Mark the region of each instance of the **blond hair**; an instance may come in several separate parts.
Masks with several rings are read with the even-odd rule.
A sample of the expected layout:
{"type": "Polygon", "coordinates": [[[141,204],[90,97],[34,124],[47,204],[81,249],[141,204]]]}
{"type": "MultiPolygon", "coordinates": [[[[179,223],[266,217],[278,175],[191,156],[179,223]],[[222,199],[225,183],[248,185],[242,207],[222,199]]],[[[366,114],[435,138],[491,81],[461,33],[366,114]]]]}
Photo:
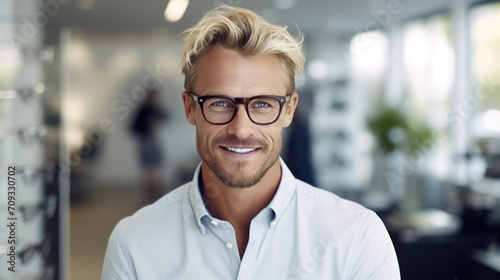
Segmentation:
{"type": "Polygon", "coordinates": [[[192,91],[200,60],[208,51],[218,46],[234,50],[245,56],[256,56],[270,54],[276,55],[280,62],[288,94],[295,92],[295,75],[302,73],[305,57],[302,51],[303,36],[300,36],[296,39],[289,34],[285,27],[271,24],[250,10],[223,5],[214,9],[206,14],[196,25],[185,31],[186,34],[181,65],[182,72],[185,76],[184,86],[187,91],[192,91]]]}

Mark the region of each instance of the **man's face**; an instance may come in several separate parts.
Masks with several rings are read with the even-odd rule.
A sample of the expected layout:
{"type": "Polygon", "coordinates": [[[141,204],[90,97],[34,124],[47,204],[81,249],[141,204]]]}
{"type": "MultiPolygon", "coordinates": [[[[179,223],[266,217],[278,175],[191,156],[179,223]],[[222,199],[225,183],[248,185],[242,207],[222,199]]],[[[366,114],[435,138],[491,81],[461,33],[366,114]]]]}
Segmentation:
{"type": "MultiPolygon", "coordinates": [[[[249,120],[244,104],[238,104],[239,109],[235,117],[230,123],[222,125],[214,125],[207,122],[204,118],[199,105],[192,106],[192,97],[184,91],[183,98],[187,118],[190,123],[196,126],[198,151],[202,159],[203,168],[204,172],[211,172],[223,183],[227,186],[237,188],[243,188],[252,186],[259,182],[274,165],[273,170],[279,170],[279,157],[282,145],[282,128],[290,125],[299,98],[295,92],[289,100],[283,107],[280,117],[275,123],[268,125],[258,125],[249,120]]],[[[270,55],[246,57],[233,50],[218,47],[209,51],[200,62],[198,76],[193,87],[194,93],[199,96],[216,95],[245,98],[261,95],[286,95],[286,88],[279,61],[275,55],[270,55]]]]}

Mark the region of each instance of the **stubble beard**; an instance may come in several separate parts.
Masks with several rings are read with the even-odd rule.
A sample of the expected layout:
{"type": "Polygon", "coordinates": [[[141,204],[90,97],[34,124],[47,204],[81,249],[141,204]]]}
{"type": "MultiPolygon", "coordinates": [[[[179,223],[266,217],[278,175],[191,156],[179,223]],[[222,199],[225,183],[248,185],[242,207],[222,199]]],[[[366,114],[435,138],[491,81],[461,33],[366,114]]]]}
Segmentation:
{"type": "Polygon", "coordinates": [[[261,147],[260,153],[265,153],[270,149],[271,149],[267,157],[254,174],[249,174],[244,170],[250,163],[246,162],[243,160],[237,160],[234,162],[226,162],[219,157],[210,154],[210,150],[201,138],[197,131],[197,146],[198,152],[203,161],[212,171],[221,182],[228,187],[233,188],[248,188],[253,186],[260,182],[267,173],[271,167],[275,164],[279,157],[282,144],[282,137],[279,138],[274,148],[270,148],[267,144],[257,140],[240,140],[233,136],[215,139],[210,145],[212,145],[212,151],[216,151],[222,146],[240,145],[245,146],[257,146],[261,147]],[[229,171],[225,166],[231,165],[230,169],[234,171],[229,171]]]}

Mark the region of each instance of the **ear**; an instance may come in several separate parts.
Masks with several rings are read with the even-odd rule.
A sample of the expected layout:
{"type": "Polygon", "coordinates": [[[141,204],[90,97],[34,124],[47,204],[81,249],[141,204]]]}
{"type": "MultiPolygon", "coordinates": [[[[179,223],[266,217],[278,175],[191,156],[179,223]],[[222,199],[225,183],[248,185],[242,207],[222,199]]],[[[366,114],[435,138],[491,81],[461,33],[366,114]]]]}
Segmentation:
{"type": "Polygon", "coordinates": [[[295,91],[291,96],[289,101],[285,104],[284,109],[285,110],[284,114],[285,114],[283,122],[283,127],[288,127],[292,122],[294,115],[299,99],[298,95],[295,91]]]}
{"type": "Polygon", "coordinates": [[[193,105],[195,105],[194,101],[192,97],[188,92],[184,91],[182,93],[182,97],[185,111],[186,117],[188,122],[193,125],[196,125],[195,106],[193,105]]]}

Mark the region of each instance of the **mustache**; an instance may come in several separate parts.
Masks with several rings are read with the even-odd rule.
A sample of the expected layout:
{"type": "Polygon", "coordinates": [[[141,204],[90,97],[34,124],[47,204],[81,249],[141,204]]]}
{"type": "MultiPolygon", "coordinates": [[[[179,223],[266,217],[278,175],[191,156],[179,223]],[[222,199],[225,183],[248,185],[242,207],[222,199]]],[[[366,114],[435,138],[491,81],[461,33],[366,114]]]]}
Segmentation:
{"type": "Polygon", "coordinates": [[[213,141],[214,145],[221,146],[244,146],[259,147],[263,147],[266,145],[264,142],[254,138],[240,139],[237,136],[233,135],[229,135],[229,136],[218,138],[213,141]]]}

